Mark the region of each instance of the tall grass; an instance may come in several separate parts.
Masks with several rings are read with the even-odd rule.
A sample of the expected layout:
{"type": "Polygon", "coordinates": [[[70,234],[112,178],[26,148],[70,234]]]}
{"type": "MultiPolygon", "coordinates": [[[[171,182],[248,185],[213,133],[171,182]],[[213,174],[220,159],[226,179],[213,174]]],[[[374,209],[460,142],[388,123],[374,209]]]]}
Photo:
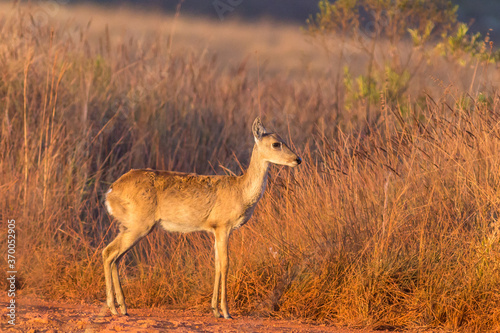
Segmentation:
{"type": "MultiPolygon", "coordinates": [[[[16,218],[18,230],[17,257],[21,292],[56,299],[104,301],[104,282],[100,251],[116,235],[117,227],[102,207],[103,195],[110,184],[129,169],[147,167],[199,173],[237,173],[248,164],[252,142],[249,125],[260,112],[266,124],[288,138],[306,163],[293,170],[273,166],[267,190],[251,221],[232,235],[228,300],[234,313],[304,319],[335,324],[379,328],[440,328],[484,331],[500,326],[500,254],[499,241],[500,99],[495,86],[473,94],[458,86],[432,85],[433,92],[402,102],[387,100],[382,89],[378,106],[369,110],[360,102],[346,110],[335,89],[340,88],[327,77],[261,76],[258,85],[242,59],[240,68],[225,68],[206,52],[179,53],[169,49],[168,35],[133,38],[126,34],[112,37],[106,28],[97,39],[89,37],[85,27],[70,35],[63,22],[55,22],[38,28],[30,24],[30,14],[22,7],[13,15],[0,16],[0,104],[2,122],[0,150],[1,220],[16,218]]],[[[208,310],[213,280],[213,236],[203,233],[184,235],[156,231],[127,254],[120,268],[129,307],[172,306],[208,310]]],[[[415,74],[427,80],[429,71],[415,74]]],[[[5,244],[5,228],[0,241],[5,244]]]]}

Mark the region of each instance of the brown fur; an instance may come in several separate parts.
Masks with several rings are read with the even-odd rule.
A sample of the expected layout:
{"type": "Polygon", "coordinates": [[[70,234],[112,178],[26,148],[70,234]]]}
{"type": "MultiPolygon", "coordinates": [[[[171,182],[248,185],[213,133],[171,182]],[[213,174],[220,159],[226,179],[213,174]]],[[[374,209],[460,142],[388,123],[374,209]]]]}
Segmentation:
{"type": "Polygon", "coordinates": [[[104,268],[106,281],[107,303],[112,313],[117,314],[115,307],[112,286],[114,285],[117,301],[123,314],[127,312],[116,265],[124,254],[159,223],[165,230],[178,232],[209,231],[215,235],[215,253],[216,271],[212,306],[215,316],[220,316],[217,306],[219,288],[221,284],[221,307],[224,318],[230,318],[227,307],[226,294],[226,284],[228,265],[228,242],[231,232],[249,220],[265,189],[269,164],[273,163],[291,166],[300,165],[301,159],[290,150],[278,135],[266,132],[258,117],[254,122],[253,133],[256,141],[248,170],[241,176],[208,176],[147,169],[130,171],[119,178],[110,188],[106,196],[106,205],[109,213],[119,221],[121,232],[103,251],[104,268]]]}

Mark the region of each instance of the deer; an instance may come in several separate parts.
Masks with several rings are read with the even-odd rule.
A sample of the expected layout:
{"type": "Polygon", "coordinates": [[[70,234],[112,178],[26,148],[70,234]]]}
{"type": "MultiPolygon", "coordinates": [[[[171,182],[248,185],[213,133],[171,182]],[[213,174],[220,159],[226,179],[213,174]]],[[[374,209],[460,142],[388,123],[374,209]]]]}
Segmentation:
{"type": "Polygon", "coordinates": [[[211,306],[214,316],[218,318],[232,319],[228,311],[227,298],[227,280],[229,264],[228,243],[232,232],[245,224],[251,217],[266,188],[269,166],[273,164],[294,167],[302,163],[301,158],[293,152],[281,137],[277,134],[266,130],[258,116],[253,122],[252,131],[255,142],[247,170],[241,176],[225,175],[202,175],[169,171],[161,171],[149,169],[133,169],[123,175],[111,185],[105,197],[105,205],[109,214],[118,221],[119,233],[102,251],[106,289],[107,305],[113,315],[118,315],[115,305],[113,290],[122,315],[128,315],[117,267],[121,258],[136,244],[150,233],[155,226],[160,225],[165,231],[187,233],[197,231],[207,231],[215,235],[215,278],[211,306]],[[220,313],[218,307],[219,286],[220,292],[220,313]]]}

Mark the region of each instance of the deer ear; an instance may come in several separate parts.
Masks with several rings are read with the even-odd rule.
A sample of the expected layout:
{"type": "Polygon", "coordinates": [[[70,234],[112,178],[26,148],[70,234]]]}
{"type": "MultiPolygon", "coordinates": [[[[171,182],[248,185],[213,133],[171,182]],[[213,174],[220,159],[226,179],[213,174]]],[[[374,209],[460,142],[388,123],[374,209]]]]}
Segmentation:
{"type": "Polygon", "coordinates": [[[260,141],[262,138],[262,137],[266,132],[266,130],[263,125],[259,116],[254,121],[252,126],[252,130],[254,137],[256,141],[260,141]]]}

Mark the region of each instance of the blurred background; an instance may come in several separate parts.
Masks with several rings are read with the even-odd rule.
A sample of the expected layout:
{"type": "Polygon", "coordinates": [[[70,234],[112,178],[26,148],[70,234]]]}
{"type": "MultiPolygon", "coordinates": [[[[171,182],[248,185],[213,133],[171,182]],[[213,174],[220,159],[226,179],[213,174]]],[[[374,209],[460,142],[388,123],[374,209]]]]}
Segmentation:
{"type": "MultiPolygon", "coordinates": [[[[306,19],[318,12],[318,1],[312,0],[277,0],[273,1],[259,0],[250,1],[246,0],[184,0],[182,4],[182,13],[190,15],[201,16],[213,19],[221,19],[219,12],[224,12],[223,18],[233,19],[238,18],[252,21],[265,19],[298,24],[304,24],[306,19]]],[[[489,29],[493,29],[492,38],[497,40],[500,36],[500,2],[488,0],[457,0],[452,2],[459,5],[458,20],[471,24],[471,31],[485,33],[489,29]]],[[[153,10],[163,10],[167,12],[175,12],[178,1],[147,0],[143,1],[137,0],[122,1],[114,0],[97,0],[95,3],[111,6],[133,5],[141,8],[153,10]]],[[[72,0],[67,3],[84,3],[85,1],[72,0]]]]}

